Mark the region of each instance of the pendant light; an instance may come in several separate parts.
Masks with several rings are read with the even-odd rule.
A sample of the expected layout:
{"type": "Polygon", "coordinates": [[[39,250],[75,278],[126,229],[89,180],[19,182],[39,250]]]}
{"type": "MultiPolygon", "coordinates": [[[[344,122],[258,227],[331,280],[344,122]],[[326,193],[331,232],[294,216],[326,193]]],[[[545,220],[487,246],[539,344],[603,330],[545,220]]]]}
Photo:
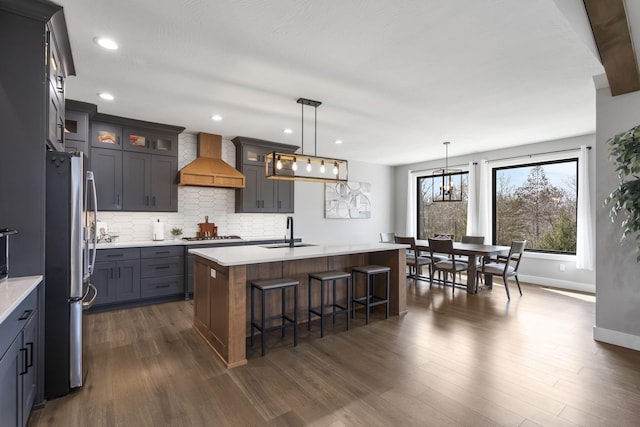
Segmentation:
{"type": "Polygon", "coordinates": [[[289,153],[275,152],[269,153],[266,157],[266,177],[270,179],[285,180],[298,180],[320,182],[347,182],[348,176],[348,161],[344,160],[325,157],[317,156],[317,108],[322,102],[303,98],[299,98],[296,103],[301,104],[301,148],[300,153],[293,154],[289,153]],[[304,110],[305,106],[314,108],[314,151],[313,155],[306,155],[304,149],[304,110]],[[297,162],[301,162],[300,166],[297,162]]]}
{"type": "Polygon", "coordinates": [[[459,169],[449,169],[448,164],[448,147],[451,142],[442,142],[445,146],[445,168],[437,170],[432,173],[433,182],[432,189],[432,200],[435,202],[447,202],[462,201],[462,179],[463,171],[459,169]]]}

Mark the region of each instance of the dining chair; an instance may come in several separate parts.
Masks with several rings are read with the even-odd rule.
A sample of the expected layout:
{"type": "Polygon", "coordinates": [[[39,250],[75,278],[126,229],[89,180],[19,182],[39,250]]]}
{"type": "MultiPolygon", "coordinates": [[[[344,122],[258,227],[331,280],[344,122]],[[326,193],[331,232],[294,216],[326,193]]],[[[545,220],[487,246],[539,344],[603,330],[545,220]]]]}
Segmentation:
{"type": "Polygon", "coordinates": [[[395,234],[393,233],[380,233],[380,242],[383,243],[394,243],[395,241],[395,234]]]}
{"type": "Polygon", "coordinates": [[[508,277],[514,277],[517,284],[520,295],[522,296],[521,288],[518,277],[518,270],[526,244],[526,240],[520,241],[512,241],[508,256],[499,256],[495,262],[488,263],[483,266],[482,271],[484,273],[493,274],[502,276],[508,300],[510,300],[510,294],[508,286],[508,277]]]}
{"type": "Polygon", "coordinates": [[[456,260],[453,250],[453,241],[449,239],[428,238],[432,273],[436,271],[444,273],[444,284],[447,285],[447,276],[450,272],[452,275],[452,295],[455,291],[455,274],[458,272],[467,270],[468,264],[460,260],[456,260]],[[438,254],[442,254],[447,255],[447,258],[443,260],[438,260],[438,254]]]}
{"type": "Polygon", "coordinates": [[[429,276],[431,281],[432,276],[431,265],[432,261],[430,257],[420,256],[419,252],[416,248],[415,238],[411,237],[407,237],[395,236],[395,243],[408,245],[411,247],[407,249],[406,258],[406,263],[409,268],[409,276],[412,276],[414,280],[414,284],[417,284],[418,277],[418,273],[422,271],[422,266],[429,265],[429,276]]]}

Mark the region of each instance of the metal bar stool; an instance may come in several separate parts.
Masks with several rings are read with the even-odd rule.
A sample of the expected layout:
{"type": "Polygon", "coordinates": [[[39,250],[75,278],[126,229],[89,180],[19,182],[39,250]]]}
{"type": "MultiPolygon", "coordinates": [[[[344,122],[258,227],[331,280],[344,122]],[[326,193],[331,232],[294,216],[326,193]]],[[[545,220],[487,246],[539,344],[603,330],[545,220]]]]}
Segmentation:
{"type": "Polygon", "coordinates": [[[333,325],[336,321],[336,315],[341,314],[346,314],[346,329],[349,330],[350,326],[350,317],[349,313],[351,295],[350,288],[350,284],[351,274],[346,272],[338,271],[329,271],[309,274],[308,285],[309,283],[308,298],[308,330],[311,330],[311,321],[312,313],[320,317],[321,325],[321,337],[324,337],[324,318],[328,316],[333,316],[333,325]],[[336,282],[339,280],[345,280],[346,286],[346,298],[344,306],[337,304],[336,295],[336,282]],[[312,306],[312,286],[313,280],[320,281],[320,306],[312,306]],[[325,282],[333,281],[333,298],[331,302],[327,301],[325,304],[325,282]],[[325,312],[325,309],[331,310],[325,312]]]}
{"type": "Polygon", "coordinates": [[[353,289],[352,293],[353,297],[352,302],[352,317],[355,317],[355,311],[354,304],[360,304],[365,306],[366,312],[366,324],[369,324],[370,309],[378,305],[386,304],[386,320],[389,316],[389,305],[390,283],[390,268],[385,266],[375,265],[352,267],[352,283],[353,289]],[[375,276],[379,274],[385,274],[386,278],[386,295],[382,297],[375,295],[375,276]],[[365,289],[365,295],[357,297],[356,278],[357,273],[365,274],[366,278],[365,289]]]}
{"type": "Polygon", "coordinates": [[[261,355],[265,356],[265,340],[266,332],[280,329],[284,338],[286,327],[293,327],[294,333],[294,346],[297,346],[297,326],[298,296],[298,288],[299,282],[289,278],[276,278],[274,279],[262,279],[251,282],[251,348],[254,344],[254,328],[261,331],[261,355]],[[280,314],[266,317],[266,295],[268,291],[281,290],[281,310],[280,314]],[[294,293],[294,298],[293,317],[287,314],[286,307],[286,290],[293,287],[294,293]],[[261,319],[257,322],[255,318],[254,299],[255,301],[254,293],[255,289],[261,291],[261,319]],[[281,324],[267,327],[266,323],[277,319],[281,320],[281,324]]]}

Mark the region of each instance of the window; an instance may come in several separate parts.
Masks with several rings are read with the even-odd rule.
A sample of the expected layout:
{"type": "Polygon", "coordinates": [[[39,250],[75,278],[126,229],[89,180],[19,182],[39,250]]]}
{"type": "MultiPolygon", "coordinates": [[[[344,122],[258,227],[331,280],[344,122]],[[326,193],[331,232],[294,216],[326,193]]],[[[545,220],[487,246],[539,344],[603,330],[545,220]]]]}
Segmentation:
{"type": "Polygon", "coordinates": [[[453,202],[445,201],[433,201],[434,191],[436,196],[439,195],[441,178],[440,176],[423,176],[417,178],[417,239],[426,239],[438,235],[450,235],[454,236],[455,240],[460,240],[461,236],[466,234],[468,194],[468,172],[462,172],[461,189],[462,201],[453,202]]]}
{"type": "Polygon", "coordinates": [[[510,245],[512,240],[527,239],[527,250],[557,253],[576,253],[577,184],[577,158],[560,160],[497,168],[493,168],[493,229],[494,243],[500,245],[510,245]]]}

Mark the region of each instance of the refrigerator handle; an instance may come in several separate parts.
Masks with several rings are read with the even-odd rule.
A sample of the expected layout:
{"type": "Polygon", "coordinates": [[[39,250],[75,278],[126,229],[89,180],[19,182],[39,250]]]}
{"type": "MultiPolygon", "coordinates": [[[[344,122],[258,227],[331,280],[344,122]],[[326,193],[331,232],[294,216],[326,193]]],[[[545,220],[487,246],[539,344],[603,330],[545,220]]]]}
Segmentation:
{"type": "MultiPolygon", "coordinates": [[[[91,191],[93,199],[93,203],[94,221],[97,221],[97,199],[96,186],[94,176],[92,171],[87,171],[87,173],[85,198],[88,198],[89,182],[91,182],[91,191]]],[[[94,231],[92,240],[93,246],[93,250],[91,258],[91,262],[88,268],[88,274],[92,275],[94,271],[97,249],[97,229],[94,225],[94,231]]]]}
{"type": "Polygon", "coordinates": [[[92,284],[88,282],[87,287],[85,293],[82,298],[82,306],[83,310],[86,310],[92,307],[94,302],[96,299],[98,292],[97,288],[92,284]],[[86,299],[91,290],[92,292],[93,290],[93,295],[91,299],[87,302],[86,299]]]}

